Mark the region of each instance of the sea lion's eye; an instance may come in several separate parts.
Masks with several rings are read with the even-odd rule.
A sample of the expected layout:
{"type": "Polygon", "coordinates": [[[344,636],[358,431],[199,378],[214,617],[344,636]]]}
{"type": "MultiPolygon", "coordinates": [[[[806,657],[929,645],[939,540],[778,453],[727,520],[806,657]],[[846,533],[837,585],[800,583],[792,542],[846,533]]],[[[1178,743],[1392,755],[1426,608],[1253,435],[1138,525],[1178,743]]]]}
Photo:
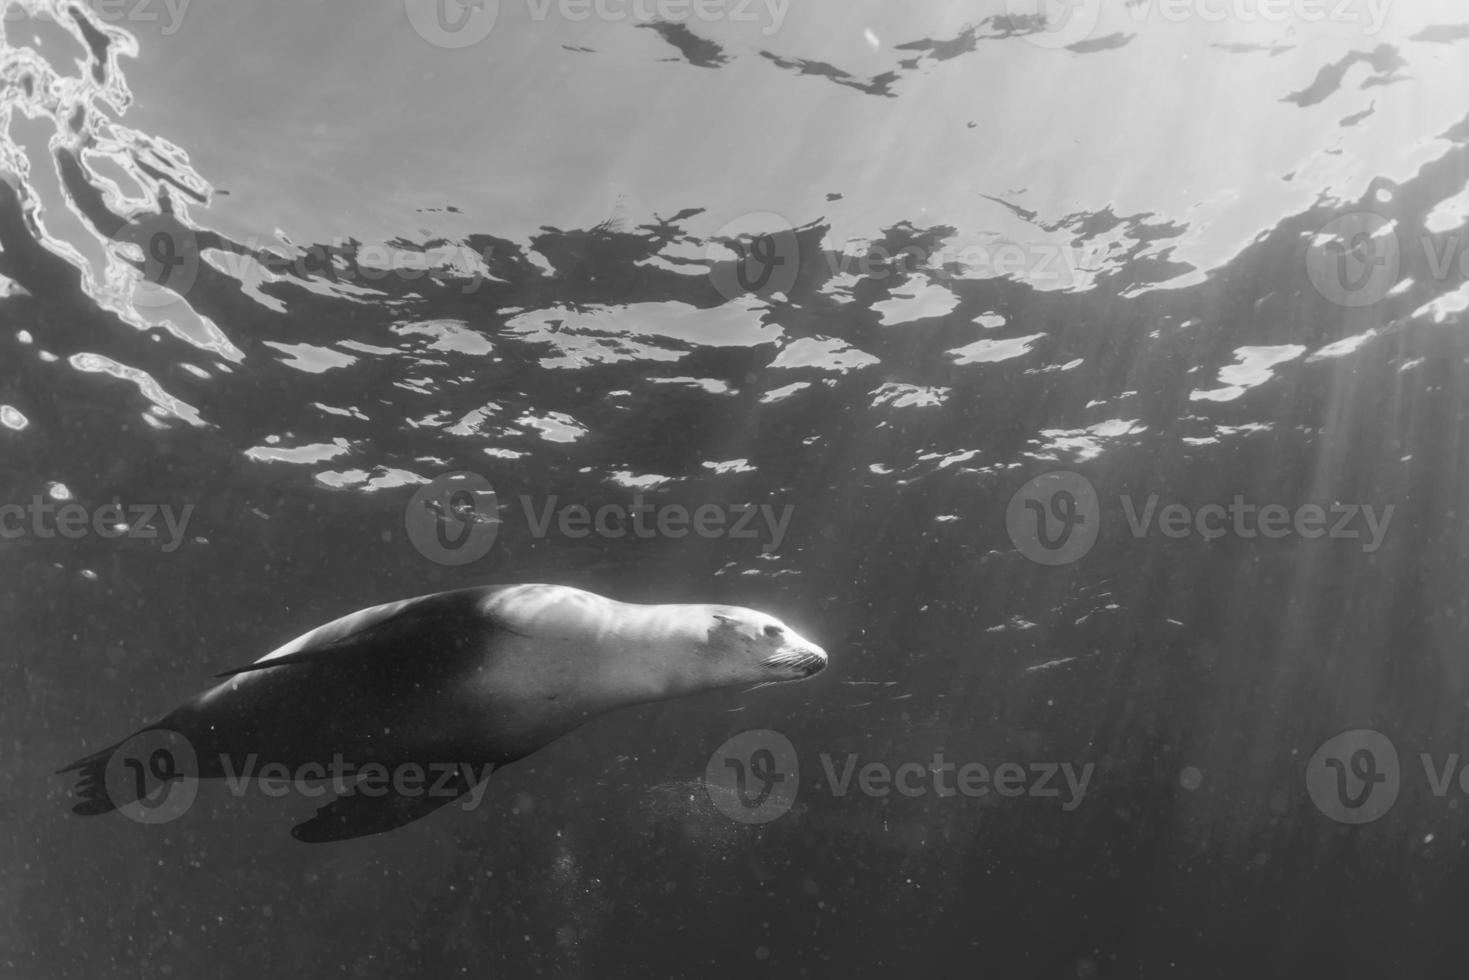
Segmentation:
{"type": "Polygon", "coordinates": [[[783,631],[782,627],[774,625],[769,625],[764,628],[765,636],[772,639],[778,639],[783,635],[783,631]]]}

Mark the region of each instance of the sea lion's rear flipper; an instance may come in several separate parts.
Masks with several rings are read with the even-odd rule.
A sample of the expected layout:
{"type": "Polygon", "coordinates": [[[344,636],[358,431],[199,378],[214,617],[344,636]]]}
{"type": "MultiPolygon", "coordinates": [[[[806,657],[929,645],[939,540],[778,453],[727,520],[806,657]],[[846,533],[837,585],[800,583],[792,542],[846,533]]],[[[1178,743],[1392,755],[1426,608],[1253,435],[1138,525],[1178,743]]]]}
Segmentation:
{"type": "Polygon", "coordinates": [[[314,817],[293,827],[292,836],[305,843],[326,843],[383,833],[419,819],[473,791],[483,792],[479,785],[490,776],[491,765],[479,767],[459,765],[451,777],[428,768],[428,777],[415,795],[402,795],[389,791],[370,796],[355,787],[319,809],[314,817]]]}
{"type": "Polygon", "coordinates": [[[108,794],[105,777],[107,765],[115,751],[125,743],[120,742],[78,760],[57,771],[57,775],[79,770],[75,791],[77,799],[72,812],[85,816],[99,815],[115,810],[117,805],[108,794]]]}

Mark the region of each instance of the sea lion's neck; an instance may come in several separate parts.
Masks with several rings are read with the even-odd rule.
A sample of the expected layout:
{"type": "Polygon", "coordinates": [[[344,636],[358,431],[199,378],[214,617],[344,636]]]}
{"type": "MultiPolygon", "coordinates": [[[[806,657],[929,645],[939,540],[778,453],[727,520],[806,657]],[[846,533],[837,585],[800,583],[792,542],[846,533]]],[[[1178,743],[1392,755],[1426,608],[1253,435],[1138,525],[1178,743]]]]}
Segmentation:
{"type": "Polygon", "coordinates": [[[674,698],[713,686],[698,675],[706,659],[699,656],[708,631],[698,607],[627,604],[571,589],[538,587],[546,591],[527,594],[540,601],[505,610],[504,622],[518,636],[505,641],[491,669],[484,674],[481,706],[497,728],[505,724],[546,735],[561,734],[598,715],[624,707],[674,698]]]}
{"type": "Polygon", "coordinates": [[[620,604],[615,616],[610,616],[587,649],[585,683],[576,684],[580,700],[588,706],[599,706],[602,711],[635,704],[659,701],[686,695],[701,689],[695,671],[702,634],[694,627],[691,607],[620,604]]]}

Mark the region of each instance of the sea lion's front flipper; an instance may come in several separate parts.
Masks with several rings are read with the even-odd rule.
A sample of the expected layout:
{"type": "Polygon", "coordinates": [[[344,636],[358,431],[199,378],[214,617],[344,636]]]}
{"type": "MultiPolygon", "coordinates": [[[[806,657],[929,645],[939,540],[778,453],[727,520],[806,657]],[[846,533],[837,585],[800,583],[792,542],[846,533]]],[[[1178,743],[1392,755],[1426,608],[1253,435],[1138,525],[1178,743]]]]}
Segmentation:
{"type": "Polygon", "coordinates": [[[456,768],[452,777],[438,775],[428,766],[429,778],[423,782],[420,793],[402,795],[392,792],[390,787],[376,795],[369,795],[355,787],[319,809],[314,817],[293,827],[292,836],[305,843],[322,843],[340,841],[386,832],[419,819],[475,790],[482,791],[479,784],[489,777],[491,765],[480,767],[461,765],[456,768]]]}

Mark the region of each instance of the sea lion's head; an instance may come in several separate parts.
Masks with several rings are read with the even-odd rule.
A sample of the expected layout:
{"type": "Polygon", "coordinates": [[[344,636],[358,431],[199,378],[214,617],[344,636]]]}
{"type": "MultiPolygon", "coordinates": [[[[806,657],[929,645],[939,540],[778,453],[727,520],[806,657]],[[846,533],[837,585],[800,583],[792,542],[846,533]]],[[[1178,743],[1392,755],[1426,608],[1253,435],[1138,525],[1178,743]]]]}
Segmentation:
{"type": "Polygon", "coordinates": [[[706,646],[707,654],[716,660],[716,668],[727,684],[753,683],[760,684],[802,680],[816,674],[827,665],[827,656],[822,648],[807,640],[777,618],[748,608],[729,606],[711,607],[706,646]]]}

